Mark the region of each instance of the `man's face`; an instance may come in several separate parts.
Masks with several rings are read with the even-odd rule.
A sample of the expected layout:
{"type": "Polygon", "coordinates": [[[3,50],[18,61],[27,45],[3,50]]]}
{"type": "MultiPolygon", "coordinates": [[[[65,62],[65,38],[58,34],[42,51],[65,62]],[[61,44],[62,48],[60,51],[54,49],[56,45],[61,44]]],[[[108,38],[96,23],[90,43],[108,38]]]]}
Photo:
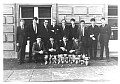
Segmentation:
{"type": "Polygon", "coordinates": [[[66,42],[67,40],[67,38],[63,37],[63,41],[66,42]]]}
{"type": "Polygon", "coordinates": [[[37,20],[33,19],[33,23],[36,24],[37,22],[37,20]]]}
{"type": "Polygon", "coordinates": [[[75,42],[78,42],[78,39],[75,39],[75,42]]]}
{"type": "Polygon", "coordinates": [[[95,25],[95,21],[91,21],[91,25],[95,25]]]}
{"type": "Polygon", "coordinates": [[[37,43],[40,43],[41,42],[41,38],[37,38],[37,43]]]}
{"type": "Polygon", "coordinates": [[[45,24],[47,27],[48,23],[48,20],[45,20],[44,22],[44,26],[45,24]]]}
{"type": "Polygon", "coordinates": [[[24,25],[25,21],[24,23],[24,20],[21,20],[20,23],[20,25],[24,25]]]}
{"type": "Polygon", "coordinates": [[[105,24],[105,20],[103,19],[101,19],[102,24],[105,24]]]}
{"type": "Polygon", "coordinates": [[[53,43],[54,39],[55,38],[50,38],[50,42],[51,40],[53,43]]]}
{"type": "Polygon", "coordinates": [[[73,21],[71,21],[71,24],[75,24],[75,22],[73,21]]]}
{"type": "Polygon", "coordinates": [[[62,25],[65,25],[66,23],[66,21],[64,20],[62,20],[62,25]]]}
{"type": "Polygon", "coordinates": [[[83,22],[81,22],[80,25],[83,26],[86,24],[83,22]]]}
{"type": "Polygon", "coordinates": [[[56,25],[56,20],[53,20],[52,24],[55,25],[56,25]]]}

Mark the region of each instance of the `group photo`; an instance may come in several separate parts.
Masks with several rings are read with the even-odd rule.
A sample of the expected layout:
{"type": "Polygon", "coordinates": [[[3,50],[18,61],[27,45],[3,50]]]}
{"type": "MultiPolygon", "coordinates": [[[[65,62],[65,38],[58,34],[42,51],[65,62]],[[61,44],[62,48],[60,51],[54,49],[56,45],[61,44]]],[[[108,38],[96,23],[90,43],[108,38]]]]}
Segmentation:
{"type": "Polygon", "coordinates": [[[3,6],[3,82],[13,82],[17,81],[28,82],[108,82],[112,81],[117,80],[116,75],[118,64],[118,43],[119,45],[118,38],[118,4],[84,4],[80,3],[78,4],[70,3],[72,4],[52,3],[4,3],[3,6]]]}

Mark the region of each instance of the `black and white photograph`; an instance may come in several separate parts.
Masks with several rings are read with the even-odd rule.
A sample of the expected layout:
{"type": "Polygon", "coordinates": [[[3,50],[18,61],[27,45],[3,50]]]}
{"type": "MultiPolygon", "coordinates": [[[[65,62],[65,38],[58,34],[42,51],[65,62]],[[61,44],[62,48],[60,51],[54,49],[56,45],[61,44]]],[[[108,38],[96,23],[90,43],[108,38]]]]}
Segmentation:
{"type": "Polygon", "coordinates": [[[104,83],[111,82],[115,82],[119,80],[118,75],[118,53],[119,49],[118,32],[118,3],[111,3],[105,0],[94,2],[96,0],[77,0],[79,2],[75,2],[76,0],[71,0],[64,2],[66,0],[61,0],[61,2],[55,0],[47,2],[49,0],[32,0],[30,3],[28,0],[24,1],[22,0],[18,2],[6,2],[2,4],[3,8],[2,15],[3,20],[2,25],[3,29],[2,33],[3,39],[2,41],[3,45],[3,57],[1,57],[3,61],[3,78],[2,82],[6,83],[7,82],[58,82],[65,82],[63,83],[70,82],[100,82],[104,83]]]}

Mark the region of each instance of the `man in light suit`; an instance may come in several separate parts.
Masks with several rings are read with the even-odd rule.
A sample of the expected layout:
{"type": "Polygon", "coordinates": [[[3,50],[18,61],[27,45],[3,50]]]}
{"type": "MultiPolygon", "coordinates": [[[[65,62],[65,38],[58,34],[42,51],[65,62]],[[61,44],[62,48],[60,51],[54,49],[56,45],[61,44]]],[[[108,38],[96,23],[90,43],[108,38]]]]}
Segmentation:
{"type": "Polygon", "coordinates": [[[100,35],[99,40],[101,49],[100,50],[100,58],[102,61],[103,58],[103,54],[104,48],[105,46],[105,49],[107,61],[109,61],[109,49],[108,45],[111,33],[111,27],[107,24],[105,22],[105,18],[101,18],[102,25],[98,28],[100,28],[100,35]]]}
{"type": "Polygon", "coordinates": [[[39,27],[37,23],[37,19],[38,21],[37,17],[34,17],[32,23],[33,24],[30,24],[27,28],[27,36],[30,41],[29,54],[29,62],[33,61],[32,60],[32,48],[33,44],[36,40],[36,38],[39,32],[39,27]]]}
{"type": "Polygon", "coordinates": [[[43,61],[44,57],[44,54],[47,54],[45,49],[44,44],[42,41],[40,34],[39,37],[38,35],[36,41],[37,39],[37,41],[33,43],[32,52],[34,56],[35,62],[36,64],[38,62],[39,58],[42,59],[41,61],[43,61]]]}
{"type": "Polygon", "coordinates": [[[27,39],[26,36],[26,27],[24,25],[25,23],[23,19],[21,19],[20,22],[20,26],[17,27],[17,31],[16,36],[17,37],[16,40],[17,49],[18,55],[18,63],[20,64],[24,63],[25,55],[25,49],[27,40],[25,39],[27,39]]]}

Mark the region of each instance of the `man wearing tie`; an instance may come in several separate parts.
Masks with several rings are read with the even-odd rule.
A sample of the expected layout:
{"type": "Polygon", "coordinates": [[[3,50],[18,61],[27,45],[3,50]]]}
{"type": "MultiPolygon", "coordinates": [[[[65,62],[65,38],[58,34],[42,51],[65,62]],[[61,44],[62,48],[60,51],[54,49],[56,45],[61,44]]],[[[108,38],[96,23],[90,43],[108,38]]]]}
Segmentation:
{"type": "Polygon", "coordinates": [[[43,43],[40,35],[36,37],[38,38],[36,40],[38,41],[33,43],[32,51],[34,56],[35,62],[36,64],[38,62],[38,58],[42,59],[42,62],[44,58],[44,54],[46,54],[46,49],[45,51],[44,43],[43,43]]]}
{"type": "Polygon", "coordinates": [[[16,40],[17,49],[18,55],[18,64],[20,64],[24,63],[25,55],[25,49],[27,40],[25,39],[27,39],[26,36],[26,27],[24,25],[25,23],[23,19],[21,19],[20,22],[20,26],[17,27],[17,31],[16,36],[17,37],[16,40]]]}
{"type": "Polygon", "coordinates": [[[60,38],[61,42],[63,38],[65,35],[69,40],[70,34],[70,30],[66,24],[66,20],[64,19],[61,20],[62,24],[60,27],[60,38]]]}
{"type": "Polygon", "coordinates": [[[93,59],[93,58],[96,59],[97,51],[97,45],[99,32],[99,28],[96,24],[95,26],[95,19],[93,18],[89,21],[91,21],[91,25],[87,28],[87,33],[88,43],[90,55],[90,58],[93,59]]]}
{"type": "Polygon", "coordinates": [[[105,49],[107,61],[109,61],[109,49],[108,45],[111,33],[111,27],[107,24],[105,22],[105,18],[101,18],[102,25],[100,27],[100,35],[99,40],[101,49],[100,50],[100,58],[102,61],[103,58],[103,54],[104,48],[105,46],[105,49]]]}
{"type": "Polygon", "coordinates": [[[82,45],[82,47],[83,53],[88,55],[88,51],[87,46],[88,45],[87,42],[87,30],[86,32],[87,29],[85,25],[85,21],[83,19],[82,21],[81,19],[80,24],[77,31],[77,37],[79,40],[79,41],[82,45]]]}
{"type": "Polygon", "coordinates": [[[29,54],[29,62],[33,61],[32,60],[32,48],[33,44],[36,40],[37,35],[38,35],[39,30],[38,26],[39,27],[37,23],[37,19],[38,21],[37,17],[34,17],[32,22],[33,23],[29,25],[27,29],[27,36],[30,41],[29,54]]]}
{"type": "Polygon", "coordinates": [[[44,20],[43,26],[42,24],[40,27],[39,36],[40,34],[45,45],[45,48],[48,48],[46,46],[48,41],[50,37],[50,26],[48,24],[48,20],[44,20]]]}

